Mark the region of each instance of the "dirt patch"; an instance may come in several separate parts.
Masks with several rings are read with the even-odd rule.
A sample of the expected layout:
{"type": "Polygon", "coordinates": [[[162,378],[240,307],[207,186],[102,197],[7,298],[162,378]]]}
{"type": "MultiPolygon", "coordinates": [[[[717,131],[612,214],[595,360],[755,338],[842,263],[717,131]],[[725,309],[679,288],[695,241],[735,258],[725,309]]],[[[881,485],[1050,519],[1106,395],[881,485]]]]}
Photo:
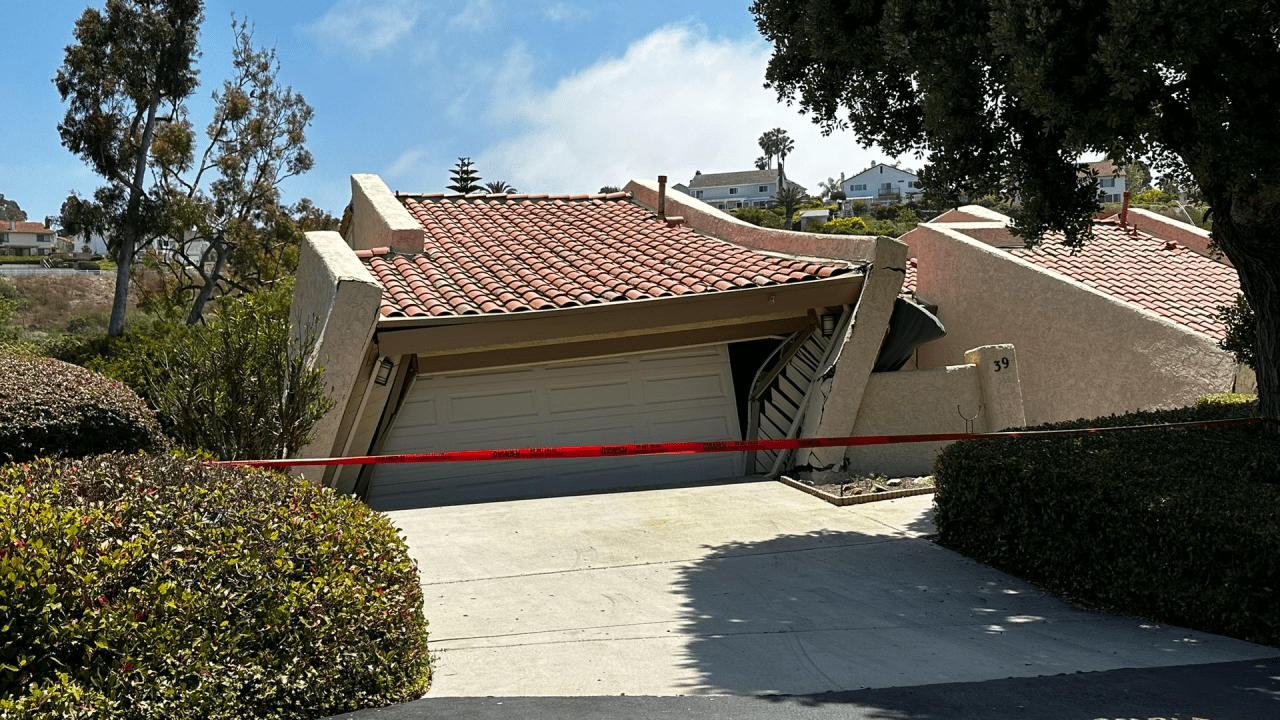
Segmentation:
{"type": "Polygon", "coordinates": [[[783,475],[778,479],[783,483],[838,506],[885,500],[935,492],[935,485],[933,476],[912,476],[892,478],[878,475],[858,476],[827,471],[815,473],[802,472],[792,476],[783,475]]]}
{"type": "Polygon", "coordinates": [[[114,295],[115,276],[111,274],[96,275],[79,274],[75,275],[33,275],[5,276],[4,279],[21,293],[24,299],[23,306],[14,314],[13,322],[28,329],[45,331],[63,329],[72,319],[101,315],[104,319],[102,325],[106,328],[105,317],[109,315],[114,295]]]}

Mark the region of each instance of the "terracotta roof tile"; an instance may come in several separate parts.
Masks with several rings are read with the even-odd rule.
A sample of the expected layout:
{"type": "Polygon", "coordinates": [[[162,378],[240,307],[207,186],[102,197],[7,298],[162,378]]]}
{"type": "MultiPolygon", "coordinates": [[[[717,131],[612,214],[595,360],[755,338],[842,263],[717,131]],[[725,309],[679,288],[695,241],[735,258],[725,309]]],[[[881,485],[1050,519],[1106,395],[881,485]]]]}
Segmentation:
{"type": "Polygon", "coordinates": [[[1175,242],[1163,240],[1137,230],[1126,230],[1113,221],[1097,221],[1094,226],[1094,239],[1075,252],[1061,245],[1062,234],[1048,234],[1042,244],[1033,249],[1011,249],[1010,253],[1038,266],[1055,271],[1118,299],[1146,308],[1167,319],[1218,340],[1224,337],[1225,330],[1215,318],[1218,307],[1232,303],[1240,288],[1238,276],[1234,269],[1200,255],[1175,242]]]}
{"type": "Polygon", "coordinates": [[[861,270],[857,266],[841,261],[817,262],[768,255],[699,234],[683,224],[669,225],[630,200],[629,192],[607,194],[474,196],[442,195],[401,196],[402,203],[423,227],[423,253],[407,255],[380,248],[356,252],[385,289],[381,309],[383,316],[402,317],[513,313],[704,293],[824,279],[861,270]]]}

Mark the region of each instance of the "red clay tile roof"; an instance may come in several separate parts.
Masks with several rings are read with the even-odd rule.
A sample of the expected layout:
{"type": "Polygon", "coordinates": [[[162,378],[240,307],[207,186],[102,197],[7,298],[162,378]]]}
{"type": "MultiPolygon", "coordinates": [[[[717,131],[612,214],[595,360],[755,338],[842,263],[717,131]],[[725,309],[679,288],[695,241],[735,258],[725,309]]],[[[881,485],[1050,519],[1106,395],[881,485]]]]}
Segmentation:
{"type": "Polygon", "coordinates": [[[9,230],[9,220],[0,220],[0,232],[7,233],[11,232],[20,233],[47,234],[51,234],[53,231],[40,222],[19,221],[15,221],[15,229],[9,230]]]}
{"type": "Polygon", "coordinates": [[[918,262],[916,258],[910,258],[907,263],[907,266],[903,283],[900,293],[900,295],[909,295],[914,294],[917,285],[918,269],[918,262]]]}
{"type": "Polygon", "coordinates": [[[1043,244],[1031,250],[1013,249],[1011,253],[1042,268],[1053,270],[1109,295],[1149,310],[1167,319],[1218,340],[1224,338],[1224,328],[1214,319],[1218,307],[1232,303],[1240,289],[1238,275],[1234,269],[1204,257],[1175,242],[1163,240],[1139,231],[1125,231],[1116,222],[1097,221],[1094,226],[1095,238],[1074,255],[1069,248],[1060,245],[1062,234],[1047,234],[1043,244]]]}
{"type": "Polygon", "coordinates": [[[814,262],[769,255],[699,234],[683,224],[660,222],[652,212],[630,201],[628,192],[597,195],[401,196],[402,203],[424,228],[424,251],[420,254],[393,254],[386,248],[356,251],[385,290],[380,313],[388,317],[444,316],[489,313],[511,313],[722,291],[817,280],[860,270],[857,266],[837,261],[814,262]]]}

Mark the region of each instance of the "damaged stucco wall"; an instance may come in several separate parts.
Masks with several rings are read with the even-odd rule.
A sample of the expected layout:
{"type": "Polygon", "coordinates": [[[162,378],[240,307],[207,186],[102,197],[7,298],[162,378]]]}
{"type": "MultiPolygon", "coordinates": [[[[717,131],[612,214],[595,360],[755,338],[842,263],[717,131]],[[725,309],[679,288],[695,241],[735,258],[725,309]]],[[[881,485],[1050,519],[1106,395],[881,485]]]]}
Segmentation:
{"type": "MultiPolygon", "coordinates": [[[[324,457],[332,455],[341,418],[361,370],[378,318],[382,289],[337,232],[307,232],[301,250],[290,316],[291,334],[294,340],[314,334],[315,348],[310,362],[324,369],[323,379],[327,398],[333,405],[313,429],[313,440],[298,453],[298,457],[324,457]]],[[[319,481],[324,468],[310,468],[302,473],[314,481],[319,481]]]]}
{"type": "Polygon", "coordinates": [[[1021,363],[1020,379],[1027,423],[1032,424],[1096,417],[1135,410],[1186,406],[1203,394],[1231,391],[1236,379],[1236,364],[1212,339],[1057,273],[1036,266],[945,225],[923,224],[903,237],[917,261],[917,298],[937,305],[937,316],[947,329],[947,336],[919,348],[919,368],[945,367],[969,347],[1006,342],[1017,348],[1021,363]]]}

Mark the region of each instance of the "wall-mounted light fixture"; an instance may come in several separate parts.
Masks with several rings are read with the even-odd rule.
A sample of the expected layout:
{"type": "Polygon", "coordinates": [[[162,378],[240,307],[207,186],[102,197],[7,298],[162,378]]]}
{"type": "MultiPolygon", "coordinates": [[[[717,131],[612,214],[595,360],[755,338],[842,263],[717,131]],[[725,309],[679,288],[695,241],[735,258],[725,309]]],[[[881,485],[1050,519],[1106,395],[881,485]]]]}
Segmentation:
{"type": "Polygon", "coordinates": [[[831,337],[835,330],[837,322],[837,316],[830,314],[821,315],[821,326],[823,337],[831,337]]]}
{"type": "Polygon", "coordinates": [[[377,385],[384,386],[388,384],[392,371],[395,366],[393,361],[384,357],[379,365],[377,373],[375,377],[375,382],[377,385]]]}

